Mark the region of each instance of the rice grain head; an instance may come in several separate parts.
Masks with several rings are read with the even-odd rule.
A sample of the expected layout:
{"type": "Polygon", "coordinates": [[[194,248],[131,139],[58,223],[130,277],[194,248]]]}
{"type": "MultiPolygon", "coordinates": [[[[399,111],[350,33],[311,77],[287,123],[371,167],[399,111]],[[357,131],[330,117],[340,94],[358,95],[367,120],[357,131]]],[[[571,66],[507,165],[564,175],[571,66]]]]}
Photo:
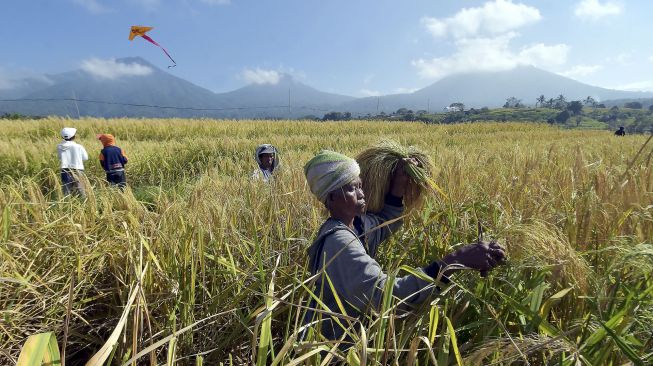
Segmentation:
{"type": "Polygon", "coordinates": [[[360,153],[356,158],[361,170],[360,174],[367,203],[367,209],[372,212],[378,212],[383,208],[385,197],[389,191],[392,176],[400,160],[407,158],[414,158],[420,166],[406,165],[406,172],[410,178],[404,198],[404,203],[407,213],[418,207],[423,203],[426,194],[433,191],[441,191],[434,182],[430,176],[433,169],[433,163],[427,155],[414,146],[406,147],[392,140],[381,140],[380,142],[360,153]]]}
{"type": "Polygon", "coordinates": [[[534,221],[528,224],[516,224],[505,229],[505,235],[508,243],[507,248],[512,260],[524,267],[538,268],[551,267],[552,282],[557,290],[572,286],[577,288],[582,294],[586,294],[590,287],[594,286],[592,279],[596,278],[591,268],[585,259],[575,249],[569,242],[567,237],[558,229],[552,227],[546,223],[539,221],[534,221]]]}

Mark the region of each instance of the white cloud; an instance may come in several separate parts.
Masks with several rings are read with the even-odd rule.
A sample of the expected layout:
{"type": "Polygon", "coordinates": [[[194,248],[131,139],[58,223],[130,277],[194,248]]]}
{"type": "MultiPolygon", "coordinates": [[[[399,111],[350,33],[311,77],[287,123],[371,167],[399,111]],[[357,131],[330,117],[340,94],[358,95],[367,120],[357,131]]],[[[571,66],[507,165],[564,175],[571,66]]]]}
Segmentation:
{"type": "MultiPolygon", "coordinates": [[[[368,97],[382,96],[388,94],[381,91],[370,89],[364,88],[358,91],[361,96],[368,97]]],[[[391,93],[389,94],[405,94],[412,93],[420,89],[418,88],[411,88],[400,87],[393,89],[391,93]]]]}
{"type": "Polygon", "coordinates": [[[33,81],[49,84],[54,82],[46,76],[41,74],[38,74],[30,70],[24,69],[6,69],[0,68],[0,90],[8,90],[18,88],[29,85],[33,81]]]}
{"type": "Polygon", "coordinates": [[[420,89],[421,88],[408,88],[400,87],[395,89],[394,88],[393,92],[399,94],[409,94],[414,92],[420,89]]]}
{"type": "Polygon", "coordinates": [[[202,2],[211,5],[226,5],[230,4],[231,1],[229,0],[199,0],[202,2]]]}
{"type": "Polygon", "coordinates": [[[492,2],[486,2],[482,7],[468,8],[464,8],[454,15],[450,17],[442,19],[427,17],[422,18],[422,22],[432,36],[438,38],[451,35],[455,38],[461,38],[486,35],[494,35],[509,32],[540,20],[541,16],[538,9],[524,4],[514,3],[510,0],[496,0],[492,2]]]}
{"type": "Polygon", "coordinates": [[[649,80],[647,81],[641,81],[624,84],[613,87],[612,89],[631,91],[653,91],[653,81],[649,80]]]}
{"type": "Polygon", "coordinates": [[[531,65],[541,67],[561,65],[566,62],[570,46],[563,44],[559,44],[550,46],[538,44],[522,48],[517,52],[511,51],[509,47],[511,39],[517,35],[512,32],[490,38],[474,38],[457,40],[455,44],[457,49],[453,55],[446,57],[440,57],[429,59],[420,59],[412,61],[413,66],[417,68],[420,76],[431,79],[437,79],[453,73],[476,71],[501,71],[508,70],[521,65],[531,65]]]}
{"type": "Polygon", "coordinates": [[[83,61],[81,65],[82,70],[97,77],[108,79],[114,79],[126,76],[143,76],[151,74],[153,71],[150,67],[136,63],[122,63],[118,62],[114,59],[103,60],[95,58],[91,58],[91,59],[83,61]]]}
{"type": "Polygon", "coordinates": [[[612,1],[607,1],[603,4],[598,0],[583,0],[575,7],[574,14],[579,18],[596,21],[607,16],[622,14],[621,13],[623,9],[621,5],[612,1]]]}
{"type": "Polygon", "coordinates": [[[548,46],[540,43],[532,46],[523,48],[518,55],[518,63],[536,66],[552,66],[561,65],[565,63],[567,59],[567,55],[570,48],[567,44],[559,44],[548,46]]]}
{"type": "Polygon", "coordinates": [[[243,71],[242,76],[248,84],[270,84],[274,85],[278,83],[281,78],[281,73],[275,70],[268,70],[258,68],[254,69],[247,69],[243,71]]]}
{"type": "Polygon", "coordinates": [[[375,76],[374,74],[370,74],[366,76],[365,77],[363,81],[363,83],[367,85],[368,84],[375,78],[375,76]]]}
{"type": "Polygon", "coordinates": [[[542,18],[537,8],[508,0],[496,0],[486,2],[480,7],[464,8],[449,18],[423,18],[422,23],[434,38],[449,37],[453,39],[455,50],[452,55],[426,59],[422,58],[411,62],[422,77],[435,79],[454,73],[476,71],[497,71],[508,70],[520,65],[531,65],[541,67],[560,65],[565,64],[570,47],[565,44],[546,45],[541,43],[529,45],[517,50],[511,49],[510,42],[519,35],[515,30],[537,22],[542,18]]]}
{"type": "Polygon", "coordinates": [[[367,89],[361,89],[359,92],[361,95],[366,97],[379,96],[383,95],[380,91],[367,89]]]}
{"type": "Polygon", "coordinates": [[[290,75],[293,79],[294,80],[301,80],[306,81],[308,78],[307,74],[303,71],[301,70],[297,70],[292,67],[286,67],[282,65],[277,69],[280,74],[286,74],[290,75]]]}
{"type": "Polygon", "coordinates": [[[440,38],[438,37],[443,37],[447,35],[448,28],[448,24],[444,21],[435,18],[427,17],[423,17],[421,21],[433,37],[440,38]]]}
{"type": "Polygon", "coordinates": [[[605,58],[605,62],[608,63],[612,63],[622,65],[626,65],[632,62],[633,57],[632,53],[628,52],[624,52],[614,56],[609,56],[605,58]]]}
{"type": "Polygon", "coordinates": [[[653,62],[653,56],[649,56],[651,57],[648,57],[648,60],[652,62],[653,62]]]}
{"type": "Polygon", "coordinates": [[[573,78],[578,77],[582,77],[590,75],[599,71],[603,69],[603,66],[599,65],[577,65],[566,71],[559,73],[560,75],[573,78]]]}
{"type": "Polygon", "coordinates": [[[97,0],[71,0],[75,3],[87,9],[90,13],[97,14],[109,12],[112,10],[108,7],[102,4],[97,0]]]}

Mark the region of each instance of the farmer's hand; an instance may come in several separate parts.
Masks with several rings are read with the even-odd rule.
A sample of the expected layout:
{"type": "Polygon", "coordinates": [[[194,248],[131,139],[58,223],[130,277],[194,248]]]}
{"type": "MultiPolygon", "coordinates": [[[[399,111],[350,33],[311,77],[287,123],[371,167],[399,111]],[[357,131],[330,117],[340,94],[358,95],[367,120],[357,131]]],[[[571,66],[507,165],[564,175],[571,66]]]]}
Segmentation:
{"type": "Polygon", "coordinates": [[[390,192],[393,196],[398,197],[403,197],[405,194],[406,188],[410,179],[410,178],[406,171],[406,167],[409,163],[415,166],[419,166],[419,162],[414,158],[402,158],[398,163],[394,170],[390,188],[390,192]]]}
{"type": "Polygon", "coordinates": [[[469,244],[444,257],[441,262],[442,269],[449,266],[450,268],[445,269],[445,276],[463,268],[451,268],[452,265],[461,265],[481,272],[481,276],[485,277],[488,271],[499,265],[504,264],[506,258],[504,248],[496,242],[478,242],[480,243],[469,244]]]}

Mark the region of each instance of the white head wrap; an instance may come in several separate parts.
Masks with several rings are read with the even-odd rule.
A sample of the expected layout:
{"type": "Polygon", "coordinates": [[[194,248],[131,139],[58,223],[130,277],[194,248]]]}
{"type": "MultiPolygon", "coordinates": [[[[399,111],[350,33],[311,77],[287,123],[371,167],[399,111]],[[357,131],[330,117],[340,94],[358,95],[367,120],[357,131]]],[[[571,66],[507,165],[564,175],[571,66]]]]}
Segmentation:
{"type": "Polygon", "coordinates": [[[304,168],[305,175],[311,191],[321,202],[325,203],[329,193],[351,182],[359,176],[360,172],[360,168],[358,164],[355,160],[344,155],[333,151],[323,150],[310,160],[306,164],[304,168]]]}

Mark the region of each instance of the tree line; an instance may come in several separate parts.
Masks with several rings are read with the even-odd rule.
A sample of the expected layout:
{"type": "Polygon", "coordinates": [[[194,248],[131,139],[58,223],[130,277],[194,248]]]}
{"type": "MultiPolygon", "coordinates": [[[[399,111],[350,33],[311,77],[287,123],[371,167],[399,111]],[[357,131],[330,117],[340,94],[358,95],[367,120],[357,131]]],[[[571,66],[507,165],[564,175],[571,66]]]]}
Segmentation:
{"type": "Polygon", "coordinates": [[[321,118],[314,116],[305,116],[309,119],[325,121],[343,121],[355,119],[362,120],[382,120],[415,121],[427,123],[452,123],[486,121],[512,121],[535,122],[554,124],[572,128],[606,128],[613,129],[623,124],[628,132],[646,132],[653,126],[653,103],[644,110],[644,103],[637,101],[625,101],[621,108],[615,106],[608,108],[591,96],[580,100],[569,100],[561,94],[552,99],[542,95],[536,98],[534,106],[528,106],[520,99],[513,96],[509,97],[501,108],[467,108],[463,102],[453,102],[440,113],[430,113],[425,110],[414,111],[405,107],[389,113],[367,114],[354,116],[349,112],[330,111],[321,118]]]}

